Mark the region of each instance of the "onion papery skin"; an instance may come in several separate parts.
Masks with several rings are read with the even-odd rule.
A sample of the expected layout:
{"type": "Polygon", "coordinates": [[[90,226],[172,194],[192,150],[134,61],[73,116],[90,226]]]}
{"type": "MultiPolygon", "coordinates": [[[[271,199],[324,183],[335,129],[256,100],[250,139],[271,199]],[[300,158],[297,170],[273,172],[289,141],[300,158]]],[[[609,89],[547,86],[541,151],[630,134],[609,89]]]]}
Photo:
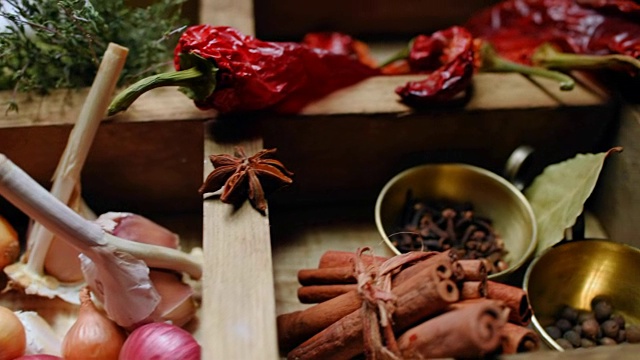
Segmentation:
{"type": "Polygon", "coordinates": [[[24,327],[18,317],[8,308],[0,306],[0,360],[12,360],[23,355],[26,348],[26,333],[24,327]]]}
{"type": "Polygon", "coordinates": [[[142,326],[133,331],[126,340],[121,350],[119,360],[201,360],[201,347],[190,333],[177,326],[165,323],[151,323],[142,326]]]}
{"type": "Polygon", "coordinates": [[[88,288],[84,288],[80,293],[81,305],[77,320],[68,331],[65,336],[62,343],[62,355],[65,360],[117,360],[125,339],[124,331],[114,322],[96,308],[91,300],[88,288]]]}

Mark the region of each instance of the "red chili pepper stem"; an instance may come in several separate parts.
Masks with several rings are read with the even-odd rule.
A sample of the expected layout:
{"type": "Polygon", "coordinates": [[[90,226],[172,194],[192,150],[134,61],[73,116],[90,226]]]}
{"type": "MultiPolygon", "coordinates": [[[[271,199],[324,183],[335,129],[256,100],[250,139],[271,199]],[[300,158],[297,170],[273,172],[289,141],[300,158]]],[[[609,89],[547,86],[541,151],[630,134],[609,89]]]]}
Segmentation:
{"type": "Polygon", "coordinates": [[[540,76],[558,81],[560,85],[560,89],[564,91],[572,90],[575,86],[575,80],[569,76],[559,71],[555,71],[540,67],[530,66],[519,64],[500,57],[489,43],[485,42],[484,41],[480,49],[482,64],[479,71],[488,72],[514,72],[526,75],[540,76]]]}
{"type": "Polygon", "coordinates": [[[166,86],[181,86],[180,90],[193,100],[203,100],[212,94],[216,87],[216,75],[218,70],[214,63],[192,53],[190,54],[181,54],[180,59],[181,70],[173,72],[157,74],[140,80],[119,93],[112,101],[108,109],[107,115],[111,116],[125,110],[140,96],[144,93],[155,88],[166,86]]]}
{"type": "Polygon", "coordinates": [[[414,39],[412,39],[405,48],[402,49],[383,62],[377,67],[379,68],[383,68],[397,61],[406,59],[409,57],[412,47],[413,47],[414,39]]]}
{"type": "Polygon", "coordinates": [[[540,46],[532,56],[532,62],[537,65],[548,68],[571,70],[578,69],[608,69],[628,71],[632,73],[638,73],[640,70],[640,60],[628,55],[617,54],[607,55],[588,55],[568,53],[561,52],[555,49],[552,45],[547,43],[540,46]]]}

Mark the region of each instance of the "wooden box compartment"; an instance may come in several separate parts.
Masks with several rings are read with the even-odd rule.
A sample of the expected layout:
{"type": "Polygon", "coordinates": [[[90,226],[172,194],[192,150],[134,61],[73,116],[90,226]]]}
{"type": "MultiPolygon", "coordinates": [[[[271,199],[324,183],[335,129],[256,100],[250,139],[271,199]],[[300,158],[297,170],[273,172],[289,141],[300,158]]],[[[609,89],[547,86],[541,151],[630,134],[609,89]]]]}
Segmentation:
{"type": "MultiPolygon", "coordinates": [[[[139,109],[113,121],[107,120],[101,124],[82,172],[82,194],[90,208],[98,215],[108,211],[133,212],[147,217],[180,235],[182,249],[188,252],[195,247],[202,247],[202,200],[196,189],[202,184],[204,120],[212,114],[195,110],[188,99],[175,96],[175,89],[156,91],[150,104],[142,97],[139,109]],[[168,107],[159,111],[155,103],[161,99],[168,107]]],[[[22,99],[20,112],[0,117],[0,151],[48,189],[54,171],[65,146],[75,119],[86,95],[86,91],[57,92],[46,98],[22,99]]],[[[48,299],[25,295],[14,291],[0,294],[0,304],[16,310],[37,311],[62,337],[75,320],[78,307],[58,299],[48,299]]],[[[28,218],[0,197],[0,215],[7,218],[19,231],[23,251],[28,218]]],[[[199,321],[203,318],[199,311],[196,320],[185,326],[201,341],[199,321]]],[[[6,277],[3,272],[0,276],[0,289],[6,285],[6,277]]]]}

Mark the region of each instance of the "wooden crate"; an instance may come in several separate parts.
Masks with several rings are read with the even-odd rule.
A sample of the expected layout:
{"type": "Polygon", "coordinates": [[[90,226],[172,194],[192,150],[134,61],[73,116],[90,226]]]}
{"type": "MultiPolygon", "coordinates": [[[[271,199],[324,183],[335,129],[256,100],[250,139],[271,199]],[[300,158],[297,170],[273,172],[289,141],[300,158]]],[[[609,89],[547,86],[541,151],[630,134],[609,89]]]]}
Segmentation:
{"type": "MultiPolygon", "coordinates": [[[[617,104],[606,94],[585,79],[573,93],[560,93],[547,81],[510,74],[480,74],[474,79],[475,94],[464,108],[415,112],[397,101],[392,89],[413,77],[377,77],[340,91],[309,105],[297,116],[264,115],[240,119],[215,119],[215,112],[201,112],[175,89],[156,89],[140,98],[129,111],[102,124],[83,175],[84,194],[97,211],[126,210],[145,214],[179,233],[192,246],[203,245],[205,260],[202,306],[192,329],[203,346],[203,359],[279,359],[276,341],[275,315],[304,307],[295,298],[297,269],[316,266],[319,255],[329,249],[355,250],[358,246],[371,245],[378,254],[388,253],[374,227],[372,203],[383,184],[398,171],[418,163],[454,161],[472,163],[498,172],[510,152],[523,142],[538,149],[535,166],[540,167],[578,152],[599,151],[608,145],[607,136],[615,124],[617,104]],[[244,146],[248,154],[263,148],[278,147],[278,156],[296,175],[294,185],[272,196],[268,217],[261,216],[247,204],[236,210],[213,197],[202,201],[195,191],[212,168],[205,158],[208,154],[231,153],[236,145],[244,146]]],[[[84,96],[81,91],[39,99],[19,115],[0,116],[0,150],[44,184],[50,177],[84,96]]],[[[253,1],[215,0],[200,3],[201,22],[236,26],[248,34],[255,30],[253,1]]],[[[59,320],[60,327],[68,326],[74,309],[67,309],[59,320]]],[[[9,298],[15,306],[31,306],[23,299],[9,298]]],[[[24,221],[17,212],[9,210],[17,220],[24,221]]],[[[10,206],[0,203],[2,212],[10,206]]]]}

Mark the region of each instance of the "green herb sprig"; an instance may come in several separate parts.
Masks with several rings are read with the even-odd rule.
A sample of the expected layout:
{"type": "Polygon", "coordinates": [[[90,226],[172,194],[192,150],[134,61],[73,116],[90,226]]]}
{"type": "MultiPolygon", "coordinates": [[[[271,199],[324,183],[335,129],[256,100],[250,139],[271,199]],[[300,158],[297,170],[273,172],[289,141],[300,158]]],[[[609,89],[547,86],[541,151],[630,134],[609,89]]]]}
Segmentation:
{"type": "Polygon", "coordinates": [[[53,89],[66,88],[80,88],[90,86],[94,78],[103,54],[110,41],[129,48],[129,54],[118,85],[124,85],[160,71],[170,63],[175,42],[187,22],[181,17],[181,5],[186,0],[159,0],[146,7],[133,7],[126,5],[124,0],[1,0],[0,5],[0,16],[9,24],[0,30],[0,90],[14,90],[14,98],[8,105],[8,110],[17,110],[15,95],[19,92],[32,92],[45,95],[53,89]]]}

